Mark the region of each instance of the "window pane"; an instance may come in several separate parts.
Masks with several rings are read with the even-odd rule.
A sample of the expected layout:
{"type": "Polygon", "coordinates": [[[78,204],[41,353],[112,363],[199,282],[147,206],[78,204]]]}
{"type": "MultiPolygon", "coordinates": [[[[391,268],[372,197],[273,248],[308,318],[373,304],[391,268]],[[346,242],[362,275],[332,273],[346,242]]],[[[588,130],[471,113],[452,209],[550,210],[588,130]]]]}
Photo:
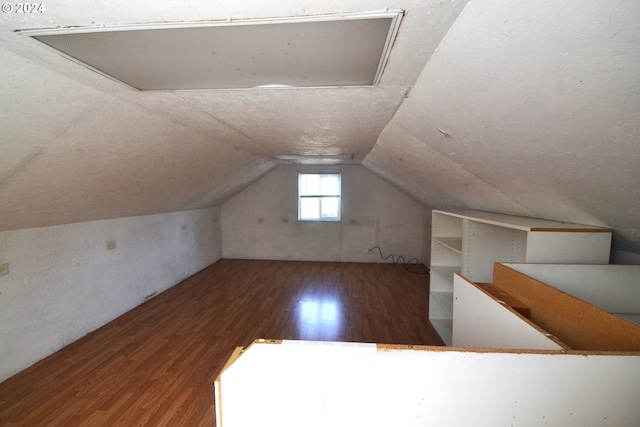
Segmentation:
{"type": "Polygon", "coordinates": [[[300,195],[320,195],[320,175],[310,174],[301,175],[300,186],[300,195]]]}
{"type": "Polygon", "coordinates": [[[320,198],[312,198],[306,197],[308,198],[301,198],[299,202],[300,202],[300,219],[319,219],[320,205],[320,198]]]}
{"type": "Polygon", "coordinates": [[[325,221],[340,221],[341,174],[306,174],[300,173],[298,180],[299,188],[298,199],[298,220],[325,221]]]}
{"type": "Polygon", "coordinates": [[[330,174],[301,174],[299,184],[299,195],[306,195],[317,196],[324,195],[330,195],[335,196],[340,195],[340,175],[330,174]]]}
{"type": "Polygon", "coordinates": [[[320,182],[320,191],[321,191],[320,195],[340,195],[340,182],[337,175],[321,175],[320,182]]]}
{"type": "Polygon", "coordinates": [[[339,214],[339,198],[332,198],[326,197],[321,200],[321,216],[324,218],[337,218],[339,214]]]}

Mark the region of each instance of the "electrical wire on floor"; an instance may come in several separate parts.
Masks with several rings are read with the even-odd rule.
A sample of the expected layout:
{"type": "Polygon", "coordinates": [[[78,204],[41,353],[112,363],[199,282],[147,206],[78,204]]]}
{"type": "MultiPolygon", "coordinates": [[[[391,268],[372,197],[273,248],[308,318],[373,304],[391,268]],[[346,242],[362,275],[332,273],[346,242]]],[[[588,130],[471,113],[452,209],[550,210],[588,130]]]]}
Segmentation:
{"type": "Polygon", "coordinates": [[[404,257],[400,254],[396,259],[392,253],[385,257],[382,252],[381,248],[379,246],[371,247],[368,252],[370,253],[376,249],[378,249],[380,257],[384,260],[391,258],[394,265],[403,265],[406,270],[411,273],[416,274],[429,274],[429,269],[423,265],[418,262],[420,261],[416,258],[412,258],[406,261],[404,257]]]}

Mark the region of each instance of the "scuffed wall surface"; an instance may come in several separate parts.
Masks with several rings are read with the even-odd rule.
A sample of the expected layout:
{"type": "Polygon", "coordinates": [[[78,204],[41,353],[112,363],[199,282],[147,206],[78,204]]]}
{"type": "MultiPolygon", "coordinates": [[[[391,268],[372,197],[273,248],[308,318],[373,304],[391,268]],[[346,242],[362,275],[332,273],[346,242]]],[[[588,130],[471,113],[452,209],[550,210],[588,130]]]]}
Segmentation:
{"type": "Polygon", "coordinates": [[[0,277],[0,381],[31,365],[140,304],[150,295],[160,293],[219,259],[221,251],[220,224],[220,208],[214,207],[201,210],[89,222],[5,232],[0,232],[0,263],[10,263],[10,275],[0,277]],[[107,250],[107,241],[115,241],[116,248],[107,250]]]}
{"type": "Polygon", "coordinates": [[[362,166],[327,167],[322,169],[297,166],[279,166],[270,173],[227,202],[222,208],[222,245],[224,258],[360,262],[383,262],[377,250],[369,252],[372,247],[379,246],[384,255],[402,256],[407,260],[415,258],[422,262],[425,209],[406,195],[362,166]],[[342,171],[342,220],[338,222],[301,222],[297,220],[297,182],[298,170],[307,172],[342,171]]]}

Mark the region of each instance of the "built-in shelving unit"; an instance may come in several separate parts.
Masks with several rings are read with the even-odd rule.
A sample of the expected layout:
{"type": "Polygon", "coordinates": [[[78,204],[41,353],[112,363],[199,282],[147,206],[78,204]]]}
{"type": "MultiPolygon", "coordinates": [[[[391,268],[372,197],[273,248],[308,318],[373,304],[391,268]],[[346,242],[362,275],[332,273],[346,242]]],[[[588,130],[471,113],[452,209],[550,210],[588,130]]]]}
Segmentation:
{"type": "Polygon", "coordinates": [[[491,282],[494,262],[539,262],[597,264],[605,264],[609,262],[612,230],[606,228],[478,211],[449,212],[433,210],[432,217],[431,261],[429,319],[447,345],[451,345],[453,321],[453,281],[454,273],[460,273],[470,280],[477,282],[491,282]]]}

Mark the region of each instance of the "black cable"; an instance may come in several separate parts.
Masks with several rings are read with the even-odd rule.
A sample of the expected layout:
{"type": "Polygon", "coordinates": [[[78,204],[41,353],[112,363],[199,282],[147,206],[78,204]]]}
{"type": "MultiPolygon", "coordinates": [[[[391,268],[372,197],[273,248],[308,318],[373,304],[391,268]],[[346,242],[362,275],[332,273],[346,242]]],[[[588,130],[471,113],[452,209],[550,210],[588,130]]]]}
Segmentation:
{"type": "Polygon", "coordinates": [[[378,249],[381,258],[384,260],[391,258],[393,264],[396,265],[400,264],[401,260],[404,267],[408,272],[416,274],[429,274],[429,270],[423,265],[419,264],[419,260],[416,258],[412,258],[408,261],[405,261],[405,258],[401,255],[396,259],[393,254],[389,254],[389,255],[385,257],[382,252],[381,248],[378,245],[368,250],[369,254],[372,250],[378,249]],[[419,265],[423,267],[419,271],[412,268],[419,265]]]}

